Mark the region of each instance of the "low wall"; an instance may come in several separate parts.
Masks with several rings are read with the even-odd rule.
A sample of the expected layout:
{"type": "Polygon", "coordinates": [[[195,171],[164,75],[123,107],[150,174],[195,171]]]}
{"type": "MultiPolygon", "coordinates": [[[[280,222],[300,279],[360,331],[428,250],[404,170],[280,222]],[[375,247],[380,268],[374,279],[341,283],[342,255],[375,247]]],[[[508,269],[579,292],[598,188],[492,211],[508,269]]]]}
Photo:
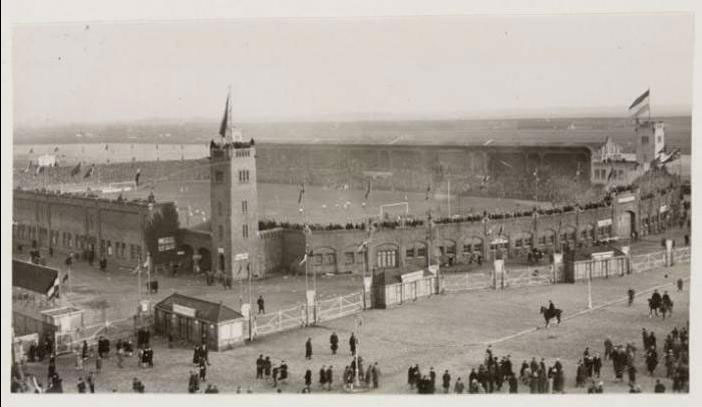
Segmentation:
{"type": "Polygon", "coordinates": [[[641,272],[646,271],[657,268],[665,267],[666,263],[666,253],[665,249],[660,251],[640,255],[630,256],[630,269],[634,272],[641,272]]]}

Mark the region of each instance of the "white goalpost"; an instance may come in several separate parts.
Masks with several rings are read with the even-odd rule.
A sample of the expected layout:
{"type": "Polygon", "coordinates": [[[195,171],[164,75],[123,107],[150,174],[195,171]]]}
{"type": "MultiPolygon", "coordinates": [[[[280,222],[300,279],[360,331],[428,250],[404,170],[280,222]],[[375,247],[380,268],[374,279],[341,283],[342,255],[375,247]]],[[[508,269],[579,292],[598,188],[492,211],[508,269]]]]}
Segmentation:
{"type": "Polygon", "coordinates": [[[409,215],[409,203],[405,201],[406,202],[401,202],[386,204],[380,205],[379,213],[380,219],[383,219],[385,212],[386,208],[400,207],[404,206],[404,215],[407,216],[409,215]]]}

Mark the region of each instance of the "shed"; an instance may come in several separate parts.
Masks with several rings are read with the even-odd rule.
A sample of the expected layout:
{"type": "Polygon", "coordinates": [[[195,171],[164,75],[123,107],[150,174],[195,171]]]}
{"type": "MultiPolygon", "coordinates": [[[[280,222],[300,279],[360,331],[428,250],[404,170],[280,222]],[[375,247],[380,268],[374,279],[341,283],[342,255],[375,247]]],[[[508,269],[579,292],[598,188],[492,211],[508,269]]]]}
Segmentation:
{"type": "Polygon", "coordinates": [[[172,335],[173,339],[179,339],[194,344],[206,343],[209,348],[217,351],[224,350],[244,341],[244,318],[242,314],[225,305],[175,293],[156,304],[154,311],[154,332],[166,336],[172,335]]]}

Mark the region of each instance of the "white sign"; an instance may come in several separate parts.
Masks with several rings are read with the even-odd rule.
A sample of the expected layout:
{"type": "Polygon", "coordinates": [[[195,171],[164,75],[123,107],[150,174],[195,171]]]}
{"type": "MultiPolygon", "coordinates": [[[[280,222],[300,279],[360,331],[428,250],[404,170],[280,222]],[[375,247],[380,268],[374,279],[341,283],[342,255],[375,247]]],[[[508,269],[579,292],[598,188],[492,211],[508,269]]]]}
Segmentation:
{"type": "Polygon", "coordinates": [[[659,210],[660,213],[662,213],[668,210],[668,206],[666,205],[662,205],[659,210]]]}
{"type": "Polygon", "coordinates": [[[250,304],[246,303],[245,303],[241,305],[241,313],[246,321],[248,321],[250,316],[250,304]]]}
{"type": "Polygon", "coordinates": [[[492,244],[507,244],[509,240],[503,237],[498,237],[491,241],[492,244]]]}
{"type": "Polygon", "coordinates": [[[372,276],[367,276],[363,278],[363,282],[365,291],[370,291],[372,286],[372,276]]]}
{"type": "Polygon", "coordinates": [[[166,237],[158,238],[158,251],[161,252],[175,249],[176,247],[175,239],[173,236],[170,236],[166,237]]]}
{"type": "Polygon", "coordinates": [[[401,279],[402,283],[406,283],[415,281],[420,280],[423,276],[425,271],[421,270],[404,274],[401,275],[401,279]]]}
{"type": "Polygon", "coordinates": [[[612,220],[610,217],[609,219],[605,219],[601,220],[598,221],[597,224],[598,227],[602,227],[612,225],[612,220]]]}
{"type": "Polygon", "coordinates": [[[177,304],[173,304],[173,313],[178,314],[190,317],[195,318],[196,312],[196,310],[192,308],[183,306],[177,304]]]}
{"type": "Polygon", "coordinates": [[[624,203],[631,202],[635,200],[635,196],[631,195],[630,196],[622,197],[618,199],[618,203],[624,203]]]}
{"type": "Polygon", "coordinates": [[[218,253],[220,254],[224,254],[224,249],[220,247],[219,249],[218,247],[218,253]]]}
{"type": "Polygon", "coordinates": [[[235,255],[234,260],[237,261],[248,260],[248,253],[239,253],[235,255]]]}
{"type": "Polygon", "coordinates": [[[593,260],[600,260],[607,259],[613,257],[614,253],[613,251],[609,251],[605,252],[601,252],[593,253],[592,252],[591,257],[593,260]]]}

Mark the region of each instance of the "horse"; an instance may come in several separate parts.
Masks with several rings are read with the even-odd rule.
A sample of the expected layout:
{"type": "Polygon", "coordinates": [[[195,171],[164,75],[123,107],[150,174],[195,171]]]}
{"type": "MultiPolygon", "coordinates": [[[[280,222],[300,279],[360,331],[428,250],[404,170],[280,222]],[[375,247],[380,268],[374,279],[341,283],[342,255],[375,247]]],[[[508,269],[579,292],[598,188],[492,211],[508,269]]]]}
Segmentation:
{"type": "Polygon", "coordinates": [[[668,314],[672,315],[673,309],[673,304],[672,300],[668,301],[662,301],[660,306],[659,306],[663,319],[665,319],[666,315],[667,314],[668,314]]]}
{"type": "Polygon", "coordinates": [[[540,311],[540,313],[544,315],[545,323],[545,328],[548,328],[551,319],[556,318],[558,324],[560,324],[561,320],[561,318],[562,310],[558,309],[550,310],[550,309],[543,306],[541,306],[540,311]]]}

